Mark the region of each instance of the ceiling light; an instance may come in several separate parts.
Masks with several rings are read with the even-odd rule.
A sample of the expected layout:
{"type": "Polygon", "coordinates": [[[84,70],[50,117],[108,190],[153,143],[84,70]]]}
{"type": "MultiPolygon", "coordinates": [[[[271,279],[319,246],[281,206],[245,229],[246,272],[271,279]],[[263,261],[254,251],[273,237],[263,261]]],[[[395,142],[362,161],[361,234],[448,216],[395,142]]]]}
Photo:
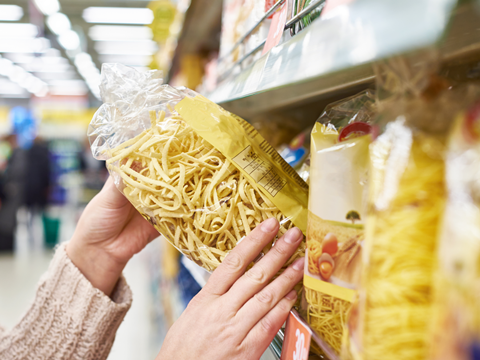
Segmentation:
{"type": "Polygon", "coordinates": [[[100,54],[115,54],[138,55],[152,55],[159,50],[156,42],[151,40],[142,40],[140,41],[119,41],[107,42],[103,41],[101,42],[97,42],[94,46],[95,50],[100,54]]]}
{"type": "Polygon", "coordinates": [[[95,41],[115,41],[138,40],[150,40],[153,38],[153,34],[151,28],[144,26],[133,26],[111,25],[95,25],[90,28],[88,33],[91,39],[95,41]]]}
{"type": "Polygon", "coordinates": [[[14,83],[7,79],[1,79],[0,77],[0,94],[3,95],[13,95],[16,97],[20,96],[24,97],[28,97],[28,93],[25,90],[25,89],[18,85],[19,84],[14,83]]]}
{"type": "Polygon", "coordinates": [[[82,68],[78,68],[79,73],[83,76],[81,77],[87,78],[95,76],[100,76],[100,71],[95,67],[86,67],[82,68]]]}
{"type": "Polygon", "coordinates": [[[0,58],[0,75],[7,76],[10,74],[11,70],[14,65],[10,60],[4,58],[0,58]]]}
{"type": "Polygon", "coordinates": [[[23,10],[20,6],[16,5],[0,5],[0,20],[3,21],[16,21],[20,20],[23,16],[23,10]]]}
{"type": "Polygon", "coordinates": [[[55,13],[49,16],[48,17],[46,23],[50,30],[57,35],[59,35],[71,30],[71,24],[69,19],[65,14],[61,13],[55,13]]]}
{"type": "Polygon", "coordinates": [[[64,49],[69,50],[74,50],[80,47],[80,39],[78,35],[75,31],[71,30],[68,31],[63,33],[58,37],[58,40],[60,44],[64,49]]]}
{"type": "Polygon", "coordinates": [[[35,38],[38,34],[38,29],[35,25],[28,23],[0,23],[0,39],[5,38],[11,39],[30,38],[35,38]]]}
{"type": "Polygon", "coordinates": [[[95,67],[95,64],[94,64],[90,55],[86,53],[81,52],[75,56],[74,62],[77,68],[80,69],[92,67],[95,67]]]}
{"type": "Polygon", "coordinates": [[[86,22],[91,23],[105,23],[128,24],[151,24],[154,18],[153,12],[147,8],[130,8],[124,7],[120,8],[114,7],[88,7],[83,12],[83,17],[86,22]]]}
{"type": "Polygon", "coordinates": [[[28,91],[34,94],[41,92],[45,89],[48,89],[48,85],[44,82],[37,78],[35,78],[35,79],[27,88],[28,91]]]}
{"type": "Polygon", "coordinates": [[[75,56],[75,60],[74,60],[76,64],[79,63],[92,62],[92,58],[90,54],[83,52],[81,52],[75,56]]]}
{"type": "Polygon", "coordinates": [[[42,57],[38,59],[46,65],[69,65],[69,61],[66,58],[60,57],[42,56],[42,57]]]}
{"type": "Polygon", "coordinates": [[[9,79],[14,82],[19,83],[20,83],[27,77],[28,73],[21,67],[17,65],[14,65],[11,69],[9,74],[8,75],[9,79]]]}
{"type": "Polygon", "coordinates": [[[77,73],[73,70],[66,70],[68,71],[58,72],[44,72],[36,73],[36,76],[45,81],[59,80],[66,79],[78,79],[77,77],[77,73]]]}
{"type": "Polygon", "coordinates": [[[48,39],[44,38],[24,39],[5,38],[1,39],[0,37],[0,52],[11,53],[40,53],[44,51],[50,47],[50,43],[48,39]]]}
{"type": "Polygon", "coordinates": [[[148,66],[152,61],[152,56],[145,56],[125,55],[99,55],[99,61],[103,63],[120,63],[125,65],[134,66],[148,66]]]}
{"type": "Polygon", "coordinates": [[[24,88],[27,88],[31,86],[35,81],[36,77],[28,73],[27,74],[23,80],[17,83],[24,88]]]}
{"type": "Polygon", "coordinates": [[[34,0],[34,2],[36,6],[43,14],[48,16],[57,12],[60,11],[60,5],[58,0],[34,0]]]}
{"type": "Polygon", "coordinates": [[[45,51],[49,48],[50,48],[50,42],[48,39],[44,38],[35,38],[33,41],[32,47],[34,52],[37,53],[41,53],[45,51]]]}
{"type": "Polygon", "coordinates": [[[10,79],[12,83],[15,83],[32,93],[43,92],[47,88],[47,84],[31,74],[25,71],[21,66],[15,65],[10,61],[4,58],[0,58],[0,75],[6,76],[10,79]]]}
{"type": "Polygon", "coordinates": [[[14,53],[10,53],[5,55],[5,57],[17,64],[28,64],[32,62],[36,59],[36,57],[30,54],[14,53]]]}
{"type": "Polygon", "coordinates": [[[59,80],[50,82],[50,90],[49,92],[53,95],[84,95],[88,93],[88,88],[83,80],[59,80]]]}
{"type": "Polygon", "coordinates": [[[36,62],[38,63],[27,64],[27,65],[23,67],[28,71],[38,73],[49,73],[53,72],[62,73],[66,71],[70,70],[73,68],[68,64],[47,64],[40,62],[36,62]]]}

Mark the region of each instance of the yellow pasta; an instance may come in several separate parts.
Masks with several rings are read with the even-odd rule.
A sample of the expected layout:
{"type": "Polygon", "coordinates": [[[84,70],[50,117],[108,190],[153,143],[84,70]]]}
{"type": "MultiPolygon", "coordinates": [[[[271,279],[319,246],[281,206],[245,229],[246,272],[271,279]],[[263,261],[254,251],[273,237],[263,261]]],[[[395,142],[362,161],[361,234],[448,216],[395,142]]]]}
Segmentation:
{"type": "MultiPolygon", "coordinates": [[[[375,360],[419,360],[427,358],[428,323],[431,317],[432,297],[432,285],[439,220],[444,208],[445,191],[444,184],[444,165],[441,142],[433,138],[424,136],[413,136],[413,142],[402,173],[402,162],[398,161],[382,174],[382,166],[392,154],[377,147],[372,160],[376,166],[371,178],[379,181],[373,183],[374,204],[367,220],[367,240],[369,252],[367,266],[363,280],[365,299],[363,311],[363,343],[364,359],[375,360]],[[392,194],[390,201],[384,206],[378,206],[380,192],[392,194]],[[398,179],[398,187],[392,186],[398,179]]],[[[408,151],[408,141],[402,145],[402,151],[408,151]]]]}
{"type": "MultiPolygon", "coordinates": [[[[134,138],[109,151],[110,159],[106,161],[109,169],[121,177],[124,194],[143,216],[154,225],[156,229],[184,254],[206,269],[212,271],[218,266],[232,249],[261,222],[272,217],[278,219],[281,225],[279,235],[283,234],[293,225],[265,195],[260,191],[255,183],[251,182],[221,153],[201,137],[179,116],[173,111],[167,118],[162,110],[160,113],[150,112],[152,126],[134,138]]],[[[305,246],[301,246],[292,257],[286,266],[303,255],[305,246]]],[[[268,251],[271,244],[263,250],[268,251]]]]}
{"type": "MultiPolygon", "coordinates": [[[[305,297],[308,303],[307,312],[307,320],[311,327],[318,333],[322,335],[322,339],[334,350],[338,353],[340,353],[342,342],[343,329],[351,307],[351,303],[335,297],[307,288],[305,288],[305,297]]],[[[318,349],[316,349],[318,354],[318,349]]]]}

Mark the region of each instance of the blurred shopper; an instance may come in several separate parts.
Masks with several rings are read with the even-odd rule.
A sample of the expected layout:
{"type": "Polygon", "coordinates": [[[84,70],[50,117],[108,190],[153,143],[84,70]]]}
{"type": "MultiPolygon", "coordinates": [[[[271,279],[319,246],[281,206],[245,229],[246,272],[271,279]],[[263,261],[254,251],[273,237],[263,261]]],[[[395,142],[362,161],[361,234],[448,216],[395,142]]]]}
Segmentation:
{"type": "Polygon", "coordinates": [[[25,186],[24,193],[25,205],[27,209],[27,224],[30,242],[35,243],[36,234],[34,224],[40,217],[43,213],[47,204],[50,182],[51,167],[50,162],[50,156],[47,144],[41,139],[37,137],[30,148],[27,150],[26,157],[27,160],[25,186]]]}
{"type": "Polygon", "coordinates": [[[1,180],[3,197],[1,202],[0,213],[0,251],[13,251],[14,245],[14,237],[17,225],[17,212],[23,203],[27,165],[27,156],[26,151],[18,147],[16,135],[9,135],[6,139],[11,147],[11,154],[1,180]]]}
{"type": "MultiPolygon", "coordinates": [[[[121,273],[128,261],[158,235],[157,231],[145,220],[116,188],[110,178],[103,189],[87,206],[70,241],[59,247],[46,274],[42,277],[33,303],[18,325],[8,332],[0,332],[0,359],[102,360],[107,358],[114,340],[115,334],[132,302],[132,294],[121,273]]],[[[296,293],[292,288],[303,277],[303,259],[299,259],[271,283],[272,278],[294,252],[304,237],[298,228],[291,229],[275,243],[275,247],[243,276],[247,267],[277,234],[279,227],[277,219],[268,219],[252,231],[229,255],[213,274],[207,284],[191,302],[181,317],[168,333],[157,359],[168,360],[225,360],[259,359],[285,320],[296,299],[296,293]]]]}
{"type": "Polygon", "coordinates": [[[93,157],[88,138],[86,138],[83,143],[82,149],[79,154],[79,165],[81,170],[84,177],[84,186],[89,189],[100,190],[108,177],[108,172],[106,166],[106,162],[97,160],[93,157]]]}

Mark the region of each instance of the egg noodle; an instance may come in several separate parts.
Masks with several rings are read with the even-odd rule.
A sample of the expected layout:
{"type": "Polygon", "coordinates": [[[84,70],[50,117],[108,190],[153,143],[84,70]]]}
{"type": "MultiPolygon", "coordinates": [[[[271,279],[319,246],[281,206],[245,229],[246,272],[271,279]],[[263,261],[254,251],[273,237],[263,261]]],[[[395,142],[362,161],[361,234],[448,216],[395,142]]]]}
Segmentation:
{"type": "MultiPolygon", "coordinates": [[[[305,292],[305,297],[308,303],[307,314],[307,320],[311,327],[318,333],[322,335],[322,339],[334,350],[338,353],[340,352],[342,343],[343,329],[351,307],[351,303],[347,301],[334,297],[306,287],[304,290],[305,292]]],[[[316,353],[323,353],[320,349],[316,348],[316,353]]]]}
{"type": "MultiPolygon", "coordinates": [[[[201,137],[178,115],[174,113],[166,118],[164,110],[157,113],[150,111],[152,126],[134,138],[123,143],[109,152],[110,158],[107,162],[109,169],[120,175],[123,182],[123,193],[144,217],[177,248],[206,269],[212,271],[221,263],[230,250],[234,248],[241,239],[264,220],[273,217],[280,222],[279,237],[294,225],[278,208],[221,153],[201,137]]],[[[301,256],[304,248],[300,247],[285,266],[301,256]]]]}

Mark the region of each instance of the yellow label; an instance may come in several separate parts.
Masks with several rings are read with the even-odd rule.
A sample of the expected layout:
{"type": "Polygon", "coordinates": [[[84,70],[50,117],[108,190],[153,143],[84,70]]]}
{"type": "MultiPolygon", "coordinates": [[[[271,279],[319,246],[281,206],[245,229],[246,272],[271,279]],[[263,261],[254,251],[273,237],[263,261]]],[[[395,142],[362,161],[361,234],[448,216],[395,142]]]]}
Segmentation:
{"type": "Polygon", "coordinates": [[[275,197],[287,183],[286,179],[281,178],[268,163],[259,157],[252,148],[253,147],[249,146],[232,159],[234,162],[249,175],[273,197],[275,197]]]}
{"type": "Polygon", "coordinates": [[[193,98],[186,97],[176,105],[175,109],[184,120],[194,129],[196,133],[207,141],[225,156],[251,181],[259,185],[259,189],[277,206],[280,211],[305,233],[307,225],[308,186],[298,175],[252,126],[244,120],[230,113],[204,97],[199,95],[193,98]]]}
{"type": "Polygon", "coordinates": [[[353,302],[354,298],[355,298],[356,294],[355,290],[350,289],[335,285],[325,281],[320,281],[310,276],[305,274],[304,277],[304,286],[313,290],[344,300],[349,302],[353,302]]]}

